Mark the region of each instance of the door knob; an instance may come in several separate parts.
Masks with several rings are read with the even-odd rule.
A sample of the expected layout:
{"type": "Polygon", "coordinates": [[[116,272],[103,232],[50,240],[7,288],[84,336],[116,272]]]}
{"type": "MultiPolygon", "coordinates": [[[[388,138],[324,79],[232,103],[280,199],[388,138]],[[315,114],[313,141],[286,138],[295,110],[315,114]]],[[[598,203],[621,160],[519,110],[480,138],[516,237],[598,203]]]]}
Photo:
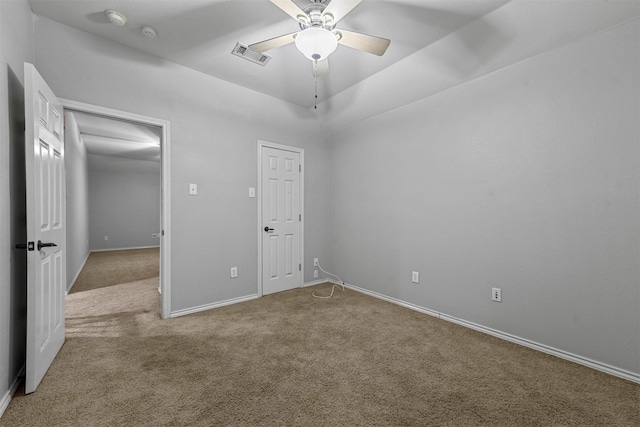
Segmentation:
{"type": "Polygon", "coordinates": [[[58,246],[54,243],[43,243],[39,240],[37,244],[37,247],[39,251],[44,247],[54,247],[58,246]]]}
{"type": "Polygon", "coordinates": [[[273,228],[269,228],[267,225],[264,229],[265,232],[271,232],[275,230],[273,228]]]}

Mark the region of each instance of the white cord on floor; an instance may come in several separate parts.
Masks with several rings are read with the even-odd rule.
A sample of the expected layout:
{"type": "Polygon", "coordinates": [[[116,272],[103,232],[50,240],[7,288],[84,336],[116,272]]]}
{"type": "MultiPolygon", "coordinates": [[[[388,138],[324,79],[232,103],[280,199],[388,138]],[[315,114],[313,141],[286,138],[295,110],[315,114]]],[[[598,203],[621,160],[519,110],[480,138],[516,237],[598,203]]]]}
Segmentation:
{"type": "Polygon", "coordinates": [[[328,272],[321,268],[319,261],[317,265],[319,269],[320,270],[326,274],[334,277],[338,279],[341,283],[340,285],[336,284],[332,285],[331,292],[329,296],[321,296],[315,295],[315,291],[312,295],[313,297],[321,299],[328,299],[332,297],[334,293],[335,288],[341,286],[343,292],[345,290],[344,286],[344,282],[336,275],[328,272]]]}

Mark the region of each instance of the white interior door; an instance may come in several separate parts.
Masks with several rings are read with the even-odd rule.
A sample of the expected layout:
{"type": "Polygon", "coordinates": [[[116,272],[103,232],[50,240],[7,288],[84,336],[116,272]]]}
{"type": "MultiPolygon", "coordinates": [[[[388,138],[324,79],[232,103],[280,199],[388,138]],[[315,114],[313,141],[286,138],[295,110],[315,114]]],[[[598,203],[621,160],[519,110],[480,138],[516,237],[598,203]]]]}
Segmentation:
{"type": "Polygon", "coordinates": [[[301,190],[302,186],[301,153],[272,147],[261,146],[261,204],[262,218],[261,225],[262,247],[262,290],[264,295],[282,291],[302,286],[302,194],[301,190]]]}
{"type": "Polygon", "coordinates": [[[63,108],[33,65],[25,63],[25,147],[27,207],[27,332],[25,393],[31,393],[36,389],[64,342],[65,336],[64,313],[64,298],[66,278],[65,245],[65,188],[63,128],[63,108]]]}

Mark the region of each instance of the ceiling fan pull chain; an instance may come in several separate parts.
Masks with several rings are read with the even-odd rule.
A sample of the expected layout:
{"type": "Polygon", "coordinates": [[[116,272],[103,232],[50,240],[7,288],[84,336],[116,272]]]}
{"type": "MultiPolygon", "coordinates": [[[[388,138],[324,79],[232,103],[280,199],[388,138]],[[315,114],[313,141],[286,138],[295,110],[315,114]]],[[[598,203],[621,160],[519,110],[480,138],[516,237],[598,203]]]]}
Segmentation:
{"type": "Polygon", "coordinates": [[[314,74],[315,88],[315,92],[314,109],[317,109],[318,89],[318,84],[317,67],[318,63],[316,59],[314,62],[314,74]]]}

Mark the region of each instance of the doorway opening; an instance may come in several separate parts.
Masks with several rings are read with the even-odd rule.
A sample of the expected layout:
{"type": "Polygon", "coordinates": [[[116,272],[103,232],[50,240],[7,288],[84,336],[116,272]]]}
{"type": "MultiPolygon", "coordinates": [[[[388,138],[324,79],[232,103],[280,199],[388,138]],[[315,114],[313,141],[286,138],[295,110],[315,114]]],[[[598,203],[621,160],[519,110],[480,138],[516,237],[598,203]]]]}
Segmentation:
{"type": "MultiPolygon", "coordinates": [[[[91,242],[91,248],[102,250],[119,249],[132,250],[131,254],[138,256],[153,246],[159,246],[159,290],[161,294],[161,318],[169,318],[171,313],[170,254],[170,167],[169,150],[170,144],[169,121],[64,99],[60,99],[66,114],[74,115],[82,118],[85,122],[99,126],[100,120],[122,123],[123,128],[114,132],[141,132],[136,139],[140,140],[125,146],[127,142],[118,141],[115,135],[93,135],[90,142],[94,154],[91,160],[93,167],[112,161],[109,152],[119,152],[118,158],[115,162],[122,170],[122,176],[128,168],[127,164],[143,165],[153,181],[153,175],[159,168],[159,207],[157,203],[157,193],[147,202],[156,206],[149,206],[139,205],[140,208],[150,210],[148,215],[157,215],[159,210],[159,220],[154,232],[145,233],[146,240],[128,240],[127,232],[120,235],[118,242],[109,241],[110,236],[97,227],[93,227],[87,238],[87,246],[91,242]],[[152,201],[156,196],[156,202],[152,201]]],[[[111,170],[111,179],[98,179],[97,182],[118,179],[118,174],[111,170]]],[[[133,198],[146,198],[143,186],[133,198]]],[[[106,165],[104,170],[111,169],[113,165],[106,165]]],[[[99,211],[99,205],[92,208],[99,211]]]]}

